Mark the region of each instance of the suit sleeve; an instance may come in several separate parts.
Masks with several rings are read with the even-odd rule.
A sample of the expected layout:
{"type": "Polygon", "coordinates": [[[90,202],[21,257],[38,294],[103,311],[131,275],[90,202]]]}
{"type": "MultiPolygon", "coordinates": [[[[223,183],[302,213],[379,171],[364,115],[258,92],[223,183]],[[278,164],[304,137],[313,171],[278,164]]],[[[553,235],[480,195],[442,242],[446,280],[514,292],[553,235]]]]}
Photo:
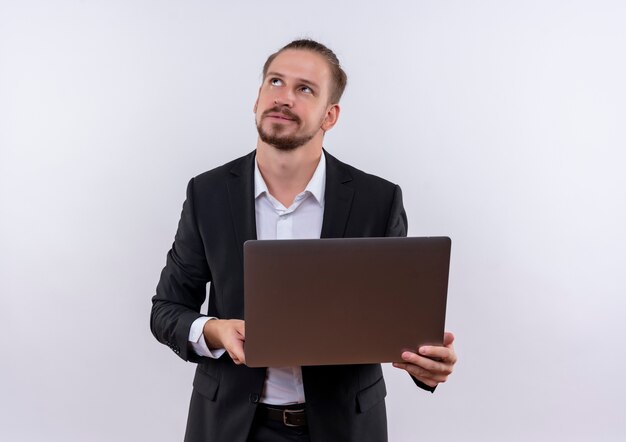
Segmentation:
{"type": "MultiPolygon", "coordinates": [[[[407,237],[408,223],[406,213],[403,206],[402,199],[402,193],[400,188],[396,184],[386,231],[386,236],[391,237],[407,237]]],[[[411,376],[412,379],[417,386],[433,393],[436,387],[431,387],[423,383],[417,379],[411,376]]]]}
{"type": "Polygon", "coordinates": [[[397,185],[395,185],[394,193],[386,230],[385,236],[390,237],[407,237],[408,223],[406,213],[403,206],[402,199],[402,193],[401,188],[397,185]]]}
{"type": "Polygon", "coordinates": [[[187,361],[198,362],[201,358],[192,351],[188,343],[189,331],[192,323],[201,316],[200,309],[206,297],[206,285],[211,279],[211,273],[206,258],[202,240],[198,227],[194,207],[194,178],[188,184],[186,197],[174,242],[171,249],[167,254],[166,265],[162,271],[155,295],[152,299],[152,305],[150,321],[151,331],[158,341],[170,347],[178,356],[187,361]]]}

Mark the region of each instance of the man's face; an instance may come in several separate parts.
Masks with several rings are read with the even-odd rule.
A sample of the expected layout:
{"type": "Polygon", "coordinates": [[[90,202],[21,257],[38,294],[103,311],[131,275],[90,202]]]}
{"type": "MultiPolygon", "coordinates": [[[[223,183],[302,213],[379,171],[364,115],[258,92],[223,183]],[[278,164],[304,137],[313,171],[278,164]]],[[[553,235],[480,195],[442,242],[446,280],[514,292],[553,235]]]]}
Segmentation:
{"type": "Polygon", "coordinates": [[[331,81],[331,73],[327,62],[321,55],[307,50],[285,50],[275,57],[268,69],[254,107],[256,125],[261,140],[281,150],[292,150],[307,143],[316,136],[323,137],[323,133],[334,125],[338,111],[338,106],[329,104],[331,81]]]}

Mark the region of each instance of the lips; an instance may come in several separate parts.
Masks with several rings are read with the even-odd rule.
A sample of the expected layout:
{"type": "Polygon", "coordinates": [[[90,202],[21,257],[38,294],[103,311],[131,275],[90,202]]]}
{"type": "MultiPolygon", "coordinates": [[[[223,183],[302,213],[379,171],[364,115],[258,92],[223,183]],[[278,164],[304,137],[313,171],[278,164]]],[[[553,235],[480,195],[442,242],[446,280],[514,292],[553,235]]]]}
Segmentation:
{"type": "Polygon", "coordinates": [[[288,121],[294,121],[293,119],[286,116],[282,114],[271,113],[265,116],[267,117],[274,118],[283,120],[288,121]]]}
{"type": "Polygon", "coordinates": [[[289,110],[288,108],[275,107],[264,112],[263,118],[270,118],[278,120],[287,121],[292,121],[297,123],[300,121],[299,117],[289,110]]]}

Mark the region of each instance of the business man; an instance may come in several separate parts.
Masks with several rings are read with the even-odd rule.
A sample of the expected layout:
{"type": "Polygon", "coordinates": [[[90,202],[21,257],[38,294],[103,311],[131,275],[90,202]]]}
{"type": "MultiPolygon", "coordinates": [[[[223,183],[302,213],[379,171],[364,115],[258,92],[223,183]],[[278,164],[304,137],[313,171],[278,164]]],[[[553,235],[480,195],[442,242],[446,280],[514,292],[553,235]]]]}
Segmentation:
{"type": "MultiPolygon", "coordinates": [[[[185,360],[197,363],[185,441],[385,441],[387,437],[384,399],[386,392],[380,364],[303,367],[248,368],[245,364],[243,306],[243,243],[250,239],[300,239],[305,238],[406,236],[407,223],[399,187],[383,179],[366,174],[335,159],[322,149],[323,135],[337,123],[340,113],[339,101],[348,79],[331,49],[311,40],[296,40],[269,57],[263,68],[263,79],[254,108],[258,137],[256,151],[190,180],[176,237],[153,299],[151,329],[156,338],[185,360]],[[209,305],[207,315],[200,313],[210,281],[209,305]]],[[[401,354],[404,363],[394,365],[408,372],[418,386],[431,391],[451,373],[456,360],[452,334],[446,332],[443,347],[429,346],[401,354]]]]}

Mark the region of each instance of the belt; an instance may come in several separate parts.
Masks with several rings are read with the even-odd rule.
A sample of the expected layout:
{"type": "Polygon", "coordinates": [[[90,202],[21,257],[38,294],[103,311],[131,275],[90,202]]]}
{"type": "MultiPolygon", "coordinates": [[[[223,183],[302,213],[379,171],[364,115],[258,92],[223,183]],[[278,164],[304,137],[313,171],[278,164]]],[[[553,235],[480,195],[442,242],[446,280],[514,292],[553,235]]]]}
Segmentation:
{"type": "Polygon", "coordinates": [[[270,406],[263,404],[259,404],[257,408],[257,412],[261,418],[267,419],[280,422],[288,427],[302,427],[307,426],[306,412],[302,403],[300,408],[279,408],[270,406]]]}

